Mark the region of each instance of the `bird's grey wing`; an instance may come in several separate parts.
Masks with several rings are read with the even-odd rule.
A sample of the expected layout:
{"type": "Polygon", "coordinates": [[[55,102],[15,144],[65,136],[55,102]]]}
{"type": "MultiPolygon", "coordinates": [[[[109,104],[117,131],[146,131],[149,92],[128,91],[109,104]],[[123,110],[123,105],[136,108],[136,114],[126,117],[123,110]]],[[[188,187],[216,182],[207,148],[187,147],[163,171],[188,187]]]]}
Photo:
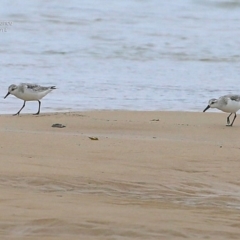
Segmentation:
{"type": "Polygon", "coordinates": [[[26,88],[33,91],[38,91],[36,92],[40,91],[38,92],[44,91],[48,89],[48,87],[43,87],[37,84],[34,84],[26,83],[24,84],[26,88]]]}
{"type": "Polygon", "coordinates": [[[240,95],[232,95],[230,98],[231,100],[238,101],[239,103],[240,99],[240,95]]]}
{"type": "Polygon", "coordinates": [[[230,94],[225,96],[226,97],[232,100],[232,101],[236,101],[239,102],[240,100],[240,95],[234,95],[230,94]]]}

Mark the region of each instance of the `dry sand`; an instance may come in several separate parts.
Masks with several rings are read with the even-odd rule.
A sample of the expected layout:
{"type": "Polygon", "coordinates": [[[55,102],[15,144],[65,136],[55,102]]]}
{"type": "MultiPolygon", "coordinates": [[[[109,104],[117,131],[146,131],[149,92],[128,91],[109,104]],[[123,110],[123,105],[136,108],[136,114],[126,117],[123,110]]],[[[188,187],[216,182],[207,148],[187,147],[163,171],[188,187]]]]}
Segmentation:
{"type": "Polygon", "coordinates": [[[0,116],[1,125],[0,198],[0,239],[84,239],[88,240],[137,239],[240,239],[240,121],[237,117],[233,128],[225,126],[227,114],[217,113],[157,112],[107,111],[94,111],[91,112],[44,114],[38,116],[26,115],[14,116],[0,116]],[[66,124],[66,128],[51,128],[54,123],[66,124]],[[97,137],[99,140],[92,140],[88,137],[97,137]]]}

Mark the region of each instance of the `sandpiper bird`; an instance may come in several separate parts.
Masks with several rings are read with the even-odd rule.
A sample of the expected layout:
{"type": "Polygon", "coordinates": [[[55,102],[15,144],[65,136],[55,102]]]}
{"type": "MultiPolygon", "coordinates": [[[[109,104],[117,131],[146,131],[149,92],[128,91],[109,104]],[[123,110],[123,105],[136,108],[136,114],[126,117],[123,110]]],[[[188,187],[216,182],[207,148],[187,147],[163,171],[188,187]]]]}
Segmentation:
{"type": "Polygon", "coordinates": [[[23,106],[21,108],[15,115],[19,115],[21,111],[25,106],[26,101],[38,101],[39,105],[38,112],[35,114],[33,115],[38,115],[40,112],[40,108],[41,104],[40,100],[50,92],[56,88],[55,86],[45,87],[35,84],[26,83],[22,83],[18,85],[13,84],[8,87],[8,92],[4,98],[4,99],[10,94],[11,94],[20,99],[24,100],[23,106]]]}
{"type": "Polygon", "coordinates": [[[210,99],[208,105],[203,111],[204,112],[208,110],[210,108],[216,108],[224,112],[230,113],[230,114],[227,118],[227,125],[225,126],[232,126],[237,116],[236,112],[240,109],[240,95],[234,95],[230,94],[228,95],[222,96],[217,99],[210,99]],[[230,123],[230,117],[233,113],[234,115],[234,117],[231,124],[230,123]]]}

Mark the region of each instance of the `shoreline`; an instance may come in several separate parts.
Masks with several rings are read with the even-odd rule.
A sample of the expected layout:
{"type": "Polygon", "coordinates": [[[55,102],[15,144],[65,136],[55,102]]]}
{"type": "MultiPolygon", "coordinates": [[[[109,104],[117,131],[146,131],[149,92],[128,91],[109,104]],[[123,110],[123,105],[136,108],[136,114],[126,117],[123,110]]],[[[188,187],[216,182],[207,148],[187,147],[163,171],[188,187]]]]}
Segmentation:
{"type": "MultiPolygon", "coordinates": [[[[229,114],[216,109],[214,109],[208,110],[208,111],[204,113],[203,110],[205,108],[198,110],[141,110],[115,109],[96,109],[76,110],[67,110],[65,109],[61,110],[41,111],[39,115],[54,114],[64,114],[79,113],[98,112],[124,112],[136,112],[149,113],[153,112],[166,113],[200,113],[207,114],[211,113],[213,114],[218,113],[229,114]]],[[[21,112],[19,116],[26,115],[33,115],[33,113],[28,110],[28,112],[21,112]]],[[[0,113],[0,116],[4,116],[8,115],[13,116],[14,112],[12,113],[0,113]]]]}

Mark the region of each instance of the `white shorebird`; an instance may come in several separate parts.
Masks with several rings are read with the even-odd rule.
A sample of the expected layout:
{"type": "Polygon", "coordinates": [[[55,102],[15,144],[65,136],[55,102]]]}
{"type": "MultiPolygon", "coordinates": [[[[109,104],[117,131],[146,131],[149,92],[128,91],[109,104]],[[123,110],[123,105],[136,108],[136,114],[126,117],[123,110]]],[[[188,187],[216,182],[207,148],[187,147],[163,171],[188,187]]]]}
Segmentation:
{"type": "Polygon", "coordinates": [[[240,95],[234,95],[230,94],[228,95],[222,96],[218,99],[210,99],[209,102],[208,106],[203,110],[203,112],[207,111],[210,108],[216,108],[224,112],[230,113],[230,114],[227,118],[227,125],[225,126],[232,126],[237,116],[236,112],[240,109],[240,95]],[[230,117],[233,113],[234,115],[234,117],[231,124],[230,123],[230,117]]]}
{"type": "Polygon", "coordinates": [[[20,99],[24,100],[23,106],[21,108],[15,115],[19,115],[21,111],[25,106],[26,101],[38,101],[39,105],[38,112],[35,114],[33,115],[38,115],[40,112],[40,108],[41,104],[40,100],[50,92],[56,88],[55,86],[45,87],[35,84],[26,83],[22,83],[18,85],[13,84],[8,87],[8,92],[4,98],[4,99],[10,94],[11,94],[20,99]]]}

